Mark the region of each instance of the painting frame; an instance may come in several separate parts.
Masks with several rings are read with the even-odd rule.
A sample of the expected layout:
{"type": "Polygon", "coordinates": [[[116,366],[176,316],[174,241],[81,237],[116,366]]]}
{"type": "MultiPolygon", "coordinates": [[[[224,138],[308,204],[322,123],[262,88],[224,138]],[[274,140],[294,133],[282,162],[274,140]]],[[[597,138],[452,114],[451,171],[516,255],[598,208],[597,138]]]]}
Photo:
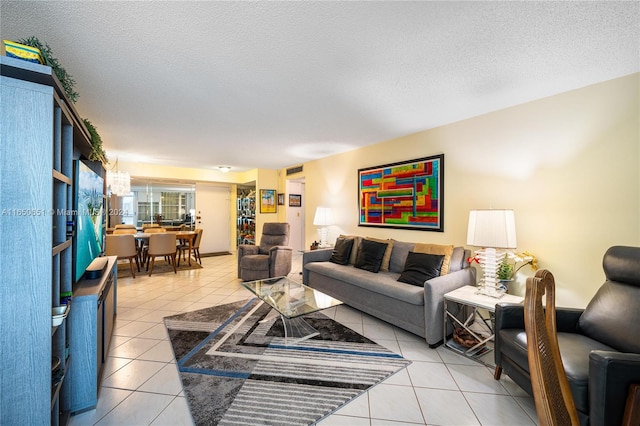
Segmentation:
{"type": "Polygon", "coordinates": [[[301,207],[301,194],[289,194],[289,207],[301,207]]]}
{"type": "Polygon", "coordinates": [[[358,169],[358,209],[359,215],[358,226],[416,230],[438,232],[444,232],[444,154],[435,155],[399,162],[358,169]]]}
{"type": "Polygon", "coordinates": [[[276,189],[260,189],[260,213],[277,213],[276,196],[276,189]]]}
{"type": "Polygon", "coordinates": [[[278,193],[277,196],[277,205],[280,206],[285,204],[284,193],[278,193]]]}

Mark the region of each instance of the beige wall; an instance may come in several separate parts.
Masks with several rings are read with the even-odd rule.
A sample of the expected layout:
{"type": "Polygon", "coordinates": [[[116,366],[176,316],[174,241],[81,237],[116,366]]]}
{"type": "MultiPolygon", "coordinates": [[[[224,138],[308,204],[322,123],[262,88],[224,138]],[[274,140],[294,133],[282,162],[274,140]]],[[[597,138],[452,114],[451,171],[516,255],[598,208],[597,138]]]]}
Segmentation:
{"type": "MultiPolygon", "coordinates": [[[[606,82],[341,154],[304,164],[306,187],[306,247],[318,235],[312,223],[314,208],[319,205],[332,206],[337,225],[330,228],[330,239],[342,232],[403,240],[465,245],[469,210],[483,208],[506,208],[515,210],[519,251],[530,251],[539,258],[539,267],[549,269],[556,277],[558,305],[583,307],[604,280],[601,264],[603,253],[612,245],[640,245],[640,194],[639,73],[606,82]],[[443,233],[362,227],[358,227],[357,169],[423,157],[440,153],[445,153],[444,229],[443,233]]],[[[527,272],[519,275],[514,291],[522,295],[527,272]]]]}
{"type": "MultiPolygon", "coordinates": [[[[394,238],[400,240],[465,245],[469,210],[481,208],[510,208],[516,211],[518,250],[533,252],[539,258],[539,267],[549,269],[556,277],[559,305],[583,307],[604,280],[601,263],[603,253],[612,245],[640,245],[640,73],[628,76],[429,130],[304,164],[304,172],[294,176],[305,180],[305,247],[317,238],[317,230],[312,223],[316,205],[332,206],[337,225],[330,228],[329,238],[345,233],[394,238]],[[357,169],[433,155],[445,153],[445,196],[444,233],[358,227],[357,169]]],[[[256,182],[256,189],[274,189],[284,193],[286,182],[285,171],[260,170],[238,173],[127,163],[120,163],[120,169],[137,176],[234,183],[256,182]]],[[[277,214],[257,215],[257,231],[259,236],[264,221],[285,220],[284,209],[279,208],[277,214]]],[[[513,292],[522,294],[527,272],[519,276],[513,292]]],[[[231,228],[235,234],[235,216],[231,228]]]]}

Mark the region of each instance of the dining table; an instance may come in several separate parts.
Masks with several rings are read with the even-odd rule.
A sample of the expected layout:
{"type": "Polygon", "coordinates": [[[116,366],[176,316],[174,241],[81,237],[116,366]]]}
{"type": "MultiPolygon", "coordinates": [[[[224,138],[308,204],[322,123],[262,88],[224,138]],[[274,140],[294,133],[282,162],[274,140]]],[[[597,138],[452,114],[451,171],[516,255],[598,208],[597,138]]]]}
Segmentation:
{"type": "MultiPolygon", "coordinates": [[[[191,267],[191,258],[194,244],[197,233],[196,231],[189,231],[184,230],[180,231],[166,231],[166,233],[175,234],[177,240],[188,241],[189,249],[189,256],[188,263],[191,267]]],[[[141,243],[138,246],[140,250],[145,241],[148,241],[150,237],[153,233],[138,232],[137,234],[133,234],[136,240],[141,243]]]]}

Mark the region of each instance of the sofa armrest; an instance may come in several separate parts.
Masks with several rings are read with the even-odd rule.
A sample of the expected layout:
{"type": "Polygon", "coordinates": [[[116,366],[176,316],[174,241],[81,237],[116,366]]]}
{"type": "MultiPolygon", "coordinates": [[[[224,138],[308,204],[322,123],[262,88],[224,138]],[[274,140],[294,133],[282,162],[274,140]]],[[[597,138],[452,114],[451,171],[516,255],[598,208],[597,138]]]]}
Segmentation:
{"type": "Polygon", "coordinates": [[[467,268],[431,279],[424,283],[425,323],[425,338],[428,344],[432,347],[439,345],[444,339],[443,333],[444,309],[444,294],[467,285],[475,285],[476,277],[474,268],[467,268]]]}
{"type": "Polygon", "coordinates": [[[503,303],[497,303],[495,309],[495,333],[502,329],[524,329],[524,308],[522,304],[507,303],[501,302],[503,303]]]}
{"type": "Polygon", "coordinates": [[[322,249],[307,251],[303,252],[302,264],[303,278],[303,284],[308,285],[308,272],[305,267],[306,264],[312,262],[319,262],[328,261],[331,257],[333,250],[331,247],[326,249],[322,249]]]}
{"type": "Polygon", "coordinates": [[[237,257],[237,276],[241,278],[241,260],[243,256],[250,255],[254,255],[259,253],[259,246],[243,244],[238,246],[237,257]]]}
{"type": "Polygon", "coordinates": [[[254,255],[259,253],[259,246],[253,245],[239,245],[238,248],[238,256],[239,258],[245,255],[254,255]]]}
{"type": "Polygon", "coordinates": [[[622,424],[626,400],[630,385],[640,383],[640,354],[624,353],[609,351],[591,351],[589,359],[589,424],[594,426],[616,424],[622,424]]]}
{"type": "Polygon", "coordinates": [[[269,266],[269,276],[274,277],[287,276],[291,272],[292,262],[292,248],[288,246],[274,246],[269,249],[269,259],[270,257],[269,266]]]}
{"type": "MultiPolygon", "coordinates": [[[[494,330],[495,334],[494,341],[494,358],[496,366],[502,366],[502,343],[500,330],[511,329],[524,330],[524,308],[523,304],[502,303],[496,303],[495,316],[495,323],[494,330]]],[[[577,333],[577,323],[582,311],[581,309],[561,308],[556,308],[556,327],[559,332],[577,333]]]]}
{"type": "Polygon", "coordinates": [[[575,333],[581,334],[578,330],[578,322],[584,310],[585,309],[567,308],[556,308],[556,327],[558,332],[575,333]]]}

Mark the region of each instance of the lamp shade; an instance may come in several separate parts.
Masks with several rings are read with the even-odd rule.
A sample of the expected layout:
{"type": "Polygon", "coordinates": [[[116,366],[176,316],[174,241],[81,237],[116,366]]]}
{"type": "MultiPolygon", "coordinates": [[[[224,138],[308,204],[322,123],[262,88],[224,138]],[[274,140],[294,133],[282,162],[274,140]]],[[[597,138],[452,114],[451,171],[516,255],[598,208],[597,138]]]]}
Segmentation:
{"type": "Polygon", "coordinates": [[[331,208],[325,207],[317,207],[314,218],[313,224],[317,226],[328,226],[334,224],[333,216],[331,208]]]}
{"type": "Polygon", "coordinates": [[[469,215],[467,238],[467,245],[482,247],[503,248],[516,248],[515,216],[513,210],[472,210],[469,215]]]}

